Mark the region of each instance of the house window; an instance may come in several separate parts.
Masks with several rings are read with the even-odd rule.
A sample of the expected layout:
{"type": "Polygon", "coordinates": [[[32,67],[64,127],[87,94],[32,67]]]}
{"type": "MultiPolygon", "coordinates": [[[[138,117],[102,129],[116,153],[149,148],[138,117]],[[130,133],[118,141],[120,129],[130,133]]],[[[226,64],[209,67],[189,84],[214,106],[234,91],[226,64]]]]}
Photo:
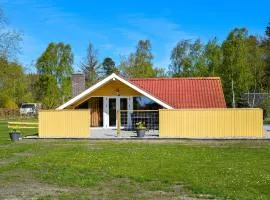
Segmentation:
{"type": "Polygon", "coordinates": [[[161,106],[152,100],[146,97],[142,96],[138,97],[133,97],[133,109],[136,110],[155,110],[160,109],[163,107],[161,106]]]}
{"type": "Polygon", "coordinates": [[[88,101],[86,101],[82,103],[77,106],[76,105],[76,109],[88,109],[89,108],[88,103],[88,101]]]}

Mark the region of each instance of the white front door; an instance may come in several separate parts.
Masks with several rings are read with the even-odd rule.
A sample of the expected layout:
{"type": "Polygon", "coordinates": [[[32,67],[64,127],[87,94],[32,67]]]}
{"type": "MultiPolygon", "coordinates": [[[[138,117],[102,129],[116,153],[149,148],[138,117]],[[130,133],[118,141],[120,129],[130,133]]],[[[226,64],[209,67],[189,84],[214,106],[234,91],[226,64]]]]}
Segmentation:
{"type": "MultiPolygon", "coordinates": [[[[116,128],[117,124],[117,111],[122,110],[128,110],[132,109],[130,105],[132,105],[131,101],[132,97],[125,97],[115,96],[113,97],[103,97],[103,127],[106,128],[116,128]]],[[[124,118],[123,120],[125,120],[124,118]]]]}

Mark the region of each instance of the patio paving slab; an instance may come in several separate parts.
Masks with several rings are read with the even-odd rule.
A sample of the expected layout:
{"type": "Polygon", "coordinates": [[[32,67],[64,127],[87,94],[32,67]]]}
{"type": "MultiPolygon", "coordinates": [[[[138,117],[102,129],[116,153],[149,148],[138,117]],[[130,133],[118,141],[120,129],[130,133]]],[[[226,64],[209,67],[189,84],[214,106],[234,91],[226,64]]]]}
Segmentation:
{"type": "MultiPolygon", "coordinates": [[[[92,128],[91,130],[91,134],[90,138],[137,138],[137,135],[135,131],[133,131],[121,130],[121,131],[118,137],[117,134],[117,130],[115,129],[98,129],[92,128]]],[[[157,130],[150,130],[152,131],[147,131],[145,135],[145,138],[158,138],[159,136],[159,131],[157,130]]]]}

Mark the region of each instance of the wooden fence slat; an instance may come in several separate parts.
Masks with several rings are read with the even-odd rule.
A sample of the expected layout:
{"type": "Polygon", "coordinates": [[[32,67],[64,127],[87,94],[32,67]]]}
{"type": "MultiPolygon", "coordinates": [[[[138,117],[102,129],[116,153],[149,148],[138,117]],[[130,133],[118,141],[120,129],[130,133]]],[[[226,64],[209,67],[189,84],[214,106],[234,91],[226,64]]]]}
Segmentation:
{"type": "Polygon", "coordinates": [[[56,110],[40,111],[39,114],[39,137],[44,138],[85,138],[90,137],[90,110],[86,109],[84,110],[56,110]]]}
{"type": "Polygon", "coordinates": [[[40,123],[28,122],[8,122],[8,124],[19,124],[17,125],[21,124],[32,125],[37,125],[40,123]]]}
{"type": "Polygon", "coordinates": [[[22,127],[18,126],[20,127],[16,126],[8,126],[9,129],[36,129],[39,127],[28,127],[24,126],[22,127]]]}
{"type": "Polygon", "coordinates": [[[250,138],[254,137],[259,138],[263,137],[263,114],[261,109],[178,109],[180,110],[161,109],[159,112],[159,122],[160,130],[159,137],[197,138],[236,138],[234,137],[243,138],[250,138]]]}

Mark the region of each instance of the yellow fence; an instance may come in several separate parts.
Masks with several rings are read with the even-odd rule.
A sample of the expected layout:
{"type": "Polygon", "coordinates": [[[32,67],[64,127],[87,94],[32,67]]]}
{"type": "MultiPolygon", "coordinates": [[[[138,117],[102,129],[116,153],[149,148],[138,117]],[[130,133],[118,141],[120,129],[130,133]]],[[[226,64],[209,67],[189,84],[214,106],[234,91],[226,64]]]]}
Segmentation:
{"type": "Polygon", "coordinates": [[[245,137],[263,137],[263,115],[261,109],[190,109],[188,110],[160,110],[159,115],[160,137],[167,137],[190,138],[227,138],[236,137],[240,138],[245,137]]]}
{"type": "Polygon", "coordinates": [[[49,110],[47,111],[40,111],[39,114],[39,137],[42,138],[85,138],[90,137],[90,111],[88,110],[49,110]]]}
{"type": "Polygon", "coordinates": [[[11,129],[15,130],[26,129],[37,129],[38,127],[38,123],[32,122],[8,122],[8,128],[11,129]]]}

